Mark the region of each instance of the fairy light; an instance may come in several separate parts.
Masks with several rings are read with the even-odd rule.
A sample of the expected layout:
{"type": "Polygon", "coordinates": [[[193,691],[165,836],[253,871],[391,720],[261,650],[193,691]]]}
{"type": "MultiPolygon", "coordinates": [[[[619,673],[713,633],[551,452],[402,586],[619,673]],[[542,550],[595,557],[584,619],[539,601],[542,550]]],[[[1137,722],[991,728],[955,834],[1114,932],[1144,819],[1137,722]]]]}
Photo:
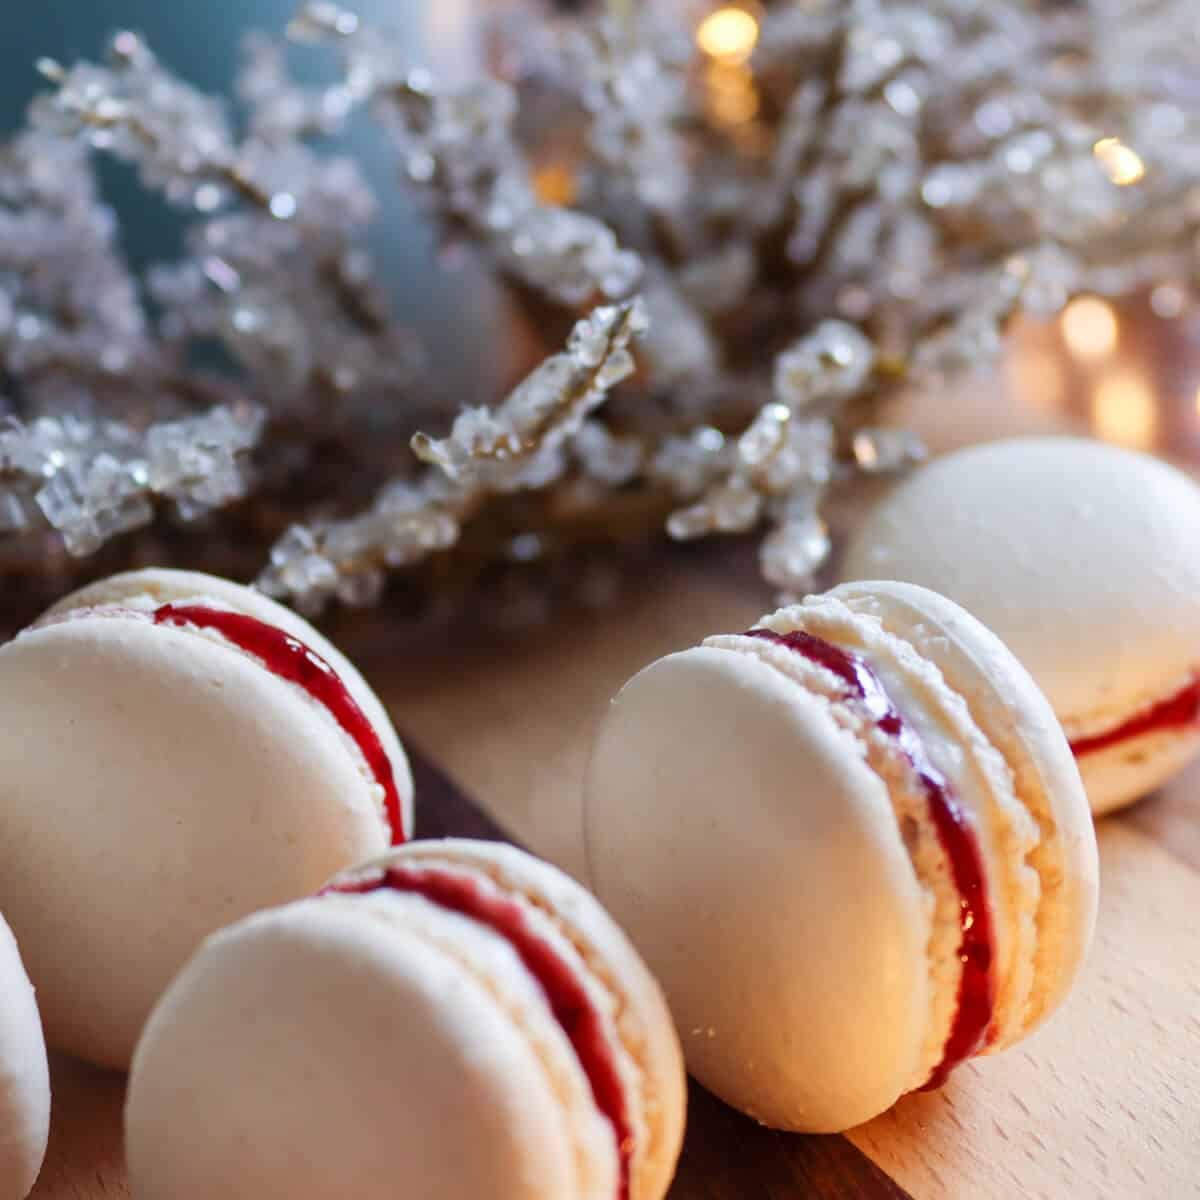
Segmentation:
{"type": "Polygon", "coordinates": [[[1135,449],[1145,450],[1153,446],[1158,431],[1158,412],[1154,395],[1146,379],[1139,373],[1126,369],[1107,376],[1097,383],[1092,399],[1092,423],[1098,435],[1104,440],[1135,449]]]}
{"type": "Polygon", "coordinates": [[[720,61],[736,63],[744,62],[753,51],[759,36],[759,23],[754,14],[742,7],[729,6],[720,8],[709,14],[700,24],[696,33],[696,41],[700,49],[709,56],[720,61]]]}
{"type": "Polygon", "coordinates": [[[1062,315],[1062,334],[1069,350],[1079,359],[1093,361],[1107,357],[1116,347],[1119,335],[1119,326],[1115,312],[1107,302],[1095,296],[1080,296],[1068,304],[1062,315]]]}
{"type": "Polygon", "coordinates": [[[1115,137],[1107,137],[1097,141],[1093,147],[1093,154],[1113,183],[1119,186],[1127,186],[1138,182],[1144,177],[1146,168],[1142,158],[1130,147],[1115,137]]]}
{"type": "Polygon", "coordinates": [[[561,164],[549,163],[539,167],[534,173],[532,182],[535,194],[542,204],[566,207],[574,203],[578,192],[576,176],[571,169],[561,164]]]}

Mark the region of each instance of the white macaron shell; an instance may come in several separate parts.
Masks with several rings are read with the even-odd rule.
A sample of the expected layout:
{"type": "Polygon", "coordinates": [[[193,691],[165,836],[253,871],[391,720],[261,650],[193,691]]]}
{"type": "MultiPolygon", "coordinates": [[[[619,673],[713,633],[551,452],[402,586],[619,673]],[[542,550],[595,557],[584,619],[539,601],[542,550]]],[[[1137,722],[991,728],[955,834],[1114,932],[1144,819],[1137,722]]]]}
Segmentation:
{"type": "MultiPolygon", "coordinates": [[[[1200,489],[1184,474],[1153,458],[1081,438],[1039,438],[1004,441],[970,448],[929,463],[895,488],[868,516],[848,546],[839,577],[846,580],[896,579],[928,587],[959,603],[992,630],[1014,652],[1045,693],[1071,739],[1116,726],[1145,706],[1174,692],[1200,664],[1200,489]]],[[[1122,803],[1162,778],[1150,769],[1143,777],[1131,776],[1122,803]]],[[[1114,788],[1105,782],[1096,790],[1107,797],[1114,788]]]]}
{"type": "Polygon", "coordinates": [[[49,1131],[51,1098],[47,1055],[34,990],[23,967],[16,941],[4,920],[0,917],[0,1200],[23,1200],[33,1187],[44,1159],[49,1131]]]}
{"type": "Polygon", "coordinates": [[[591,879],[601,900],[625,927],[663,985],[682,1038],[691,1073],[725,1100],[774,1127],[819,1131],[843,1130],[886,1109],[913,1083],[929,1018],[929,908],[900,835],[884,783],[864,762],[857,742],[833,722],[827,706],[755,656],[698,647],[657,661],[631,680],[614,702],[593,749],[586,800],[586,830],[591,879]]]}
{"type": "MultiPolygon", "coordinates": [[[[718,635],[706,639],[703,645],[755,656],[778,671],[806,693],[828,700],[831,717],[863,746],[865,761],[883,783],[914,872],[927,897],[929,939],[925,948],[929,977],[929,1007],[922,1050],[908,1088],[916,1087],[928,1080],[942,1061],[958,1008],[958,995],[961,978],[961,896],[930,808],[929,798],[912,763],[894,737],[879,729],[875,719],[848,694],[843,679],[791,648],[766,639],[744,635],[718,635]]],[[[801,615],[801,606],[790,606],[762,619],[759,625],[777,632],[790,632],[799,627],[792,614],[801,615]]],[[[907,710],[900,709],[911,729],[907,710]]]]}
{"type": "Polygon", "coordinates": [[[202,603],[215,601],[218,608],[228,608],[278,628],[295,637],[323,658],[333,669],[377,734],[391,763],[397,791],[400,796],[406,833],[413,836],[413,782],[407,756],[383,705],[353,663],[317,629],[293,611],[253,589],[222,578],[196,572],[161,568],[147,568],[111,576],[70,594],[51,608],[47,616],[90,607],[133,603],[140,608],[153,608],[166,603],[202,603]]]}
{"type": "Polygon", "coordinates": [[[491,1200],[611,1200],[616,1179],[604,1181],[608,1190],[579,1190],[570,1122],[528,1038],[476,976],[425,938],[388,919],[372,919],[367,898],[308,900],[253,917],[211,939],[182,972],[156,1009],[134,1059],[126,1110],[127,1150],[132,1185],[139,1200],[215,1200],[230,1196],[288,1196],[306,1200],[392,1200],[397,1194],[438,1200],[486,1195],[491,1200]]]}
{"type": "Polygon", "coordinates": [[[74,619],[26,633],[0,650],[0,909],[6,910],[37,988],[50,1043],[104,1065],[125,1066],[150,1007],[204,935],[249,911],[307,894],[337,869],[386,848],[388,835],[375,794],[326,710],[242,652],[193,632],[138,620],[96,616],[74,619]]]}

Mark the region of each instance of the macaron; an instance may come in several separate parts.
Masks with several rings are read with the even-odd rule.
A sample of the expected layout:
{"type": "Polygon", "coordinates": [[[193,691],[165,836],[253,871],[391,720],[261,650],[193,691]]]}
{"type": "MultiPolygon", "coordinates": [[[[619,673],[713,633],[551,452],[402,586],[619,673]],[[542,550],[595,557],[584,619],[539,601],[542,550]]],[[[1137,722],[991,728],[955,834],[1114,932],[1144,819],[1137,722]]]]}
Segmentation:
{"type": "Polygon", "coordinates": [[[1093,810],[1099,814],[1127,804],[1162,784],[1200,751],[1200,488],[1182,472],[1152,457],[1087,439],[1037,437],[979,445],[935,460],[900,483],[867,517],[848,544],[841,579],[899,579],[934,589],[963,605],[1004,640],[1045,692],[1074,748],[1093,810]]]}
{"type": "Polygon", "coordinates": [[[766,1125],[796,1131],[839,1132],[875,1116],[910,1091],[941,1085],[961,1061],[1018,1042],[1057,1009],[1078,972],[1093,932],[1097,899],[1097,854],[1092,823],[1076,767],[1053,713],[1025,671],[994,635],[951,601],[924,589],[897,583],[852,584],[779,610],[745,634],[718,636],[652,663],[623,687],[601,725],[590,764],[585,801],[587,855],[593,887],[659,976],[679,1027],[689,1069],[708,1089],[766,1125]]]}
{"type": "Polygon", "coordinates": [[[405,755],[382,706],[355,668],[307,622],[256,592],[221,579],[179,571],[143,570],[107,579],[67,597],[0,651],[0,903],[21,945],[51,1045],[101,1065],[125,1068],[149,1009],[204,936],[252,910],[309,894],[333,873],[405,838],[411,829],[412,782],[405,755]]]}
{"type": "Polygon", "coordinates": [[[126,1108],[127,1155],[134,1194],[143,1200],[222,1200],[230,1196],[286,1196],[294,1200],[390,1200],[399,1195],[427,1200],[662,1200],[673,1174],[684,1126],[685,1080],[679,1045],[661,992],[626,938],[590,894],[556,869],[504,844],[446,840],[411,843],[333,881],[319,896],[251,916],[208,939],[167,991],[149,1021],[134,1058],[126,1108]]]}
{"type": "Polygon", "coordinates": [[[34,1186],[45,1155],[49,1131],[51,1098],[47,1054],[34,990],[24,969],[17,944],[6,922],[0,917],[0,1200],[24,1200],[34,1186]]]}

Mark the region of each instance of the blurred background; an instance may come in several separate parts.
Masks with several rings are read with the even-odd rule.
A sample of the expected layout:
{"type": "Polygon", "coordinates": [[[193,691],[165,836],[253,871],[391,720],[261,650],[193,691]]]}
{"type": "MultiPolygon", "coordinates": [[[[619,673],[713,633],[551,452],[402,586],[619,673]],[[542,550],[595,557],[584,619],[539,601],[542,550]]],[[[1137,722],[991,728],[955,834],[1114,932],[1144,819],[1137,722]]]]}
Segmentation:
{"type": "MultiPolygon", "coordinates": [[[[1156,449],[1187,458],[1200,452],[1200,316],[1177,287],[1165,285],[1136,301],[1116,306],[1099,297],[1081,298],[1052,326],[1022,325],[1002,381],[1003,405],[995,392],[967,386],[952,409],[935,397],[917,398],[897,419],[918,422],[938,443],[955,444],[1014,430],[1071,427],[1140,449],[1156,449]]],[[[420,332],[449,393],[484,399],[526,359],[503,335],[508,325],[492,275],[468,255],[439,251],[432,224],[410,193],[394,185],[394,157],[365,116],[352,123],[348,141],[378,195],[388,197],[370,240],[399,319],[420,332]]],[[[8,12],[0,55],[0,130],[15,130],[34,91],[44,86],[34,65],[45,54],[65,63],[99,56],[112,32],[125,27],[144,34],[156,54],[202,91],[231,95],[241,39],[252,29],[278,31],[296,13],[296,0],[208,0],[202,5],[164,5],[155,0],[107,0],[83,6],[71,0],[43,0],[8,12]]],[[[465,79],[480,68],[483,16],[517,6],[489,0],[362,0],[353,7],[367,21],[398,31],[412,48],[413,63],[430,63],[447,79],[465,79]]],[[[138,185],[133,171],[105,157],[98,162],[106,194],[123,217],[123,246],[138,268],[179,253],[182,220],[156,196],[138,185]]],[[[695,18],[697,39],[718,59],[753,41],[756,9],[746,5],[685,5],[695,18]]],[[[300,49],[295,52],[299,77],[320,83],[332,77],[329,58],[300,49]]],[[[1143,167],[1135,152],[1123,148],[1112,169],[1131,184],[1140,181],[1143,167]]],[[[733,109],[744,99],[734,91],[723,101],[733,109]]]]}
{"type": "MultiPolygon", "coordinates": [[[[232,97],[241,41],[251,31],[279,32],[298,9],[298,0],[207,0],[202,4],[164,4],[156,0],[101,0],[83,5],[70,0],[42,0],[6,14],[6,32],[0,47],[0,130],[11,132],[19,126],[32,94],[47,87],[34,66],[44,55],[65,63],[101,57],[111,35],[126,28],[142,34],[158,58],[204,92],[232,97]]],[[[353,120],[345,140],[379,196],[386,197],[370,239],[398,319],[421,332],[449,392],[484,400],[483,390],[496,382],[488,368],[490,352],[504,342],[497,334],[501,321],[492,275],[465,255],[439,254],[432,226],[412,194],[395,185],[395,158],[379,129],[363,113],[353,120]]],[[[411,47],[413,63],[429,63],[448,79],[464,79],[480,66],[480,13],[504,7],[488,0],[366,0],[353,6],[364,19],[398,32],[411,47]]],[[[106,194],[122,218],[122,244],[135,268],[181,254],[183,219],[158,196],[138,184],[134,170],[101,155],[96,161],[106,194]]],[[[298,77],[322,84],[334,78],[331,56],[296,48],[293,60],[298,77]]]]}
{"type": "MultiPolygon", "coordinates": [[[[650,420],[621,424],[633,406],[610,406],[616,436],[603,443],[607,461],[566,481],[567,504],[532,513],[527,506],[505,512],[490,533],[504,561],[521,565],[555,549],[555,536],[570,550],[573,538],[605,534],[629,515],[642,529],[660,531],[673,502],[693,502],[724,469],[710,445],[729,455],[744,424],[772,393],[772,360],[790,341],[830,315],[858,323],[884,347],[889,304],[894,314],[919,305],[920,288],[909,298],[890,277],[878,280],[883,318],[874,325],[842,304],[843,295],[866,291],[835,278],[836,296],[822,291],[821,262],[788,261],[793,248],[751,235],[736,245],[737,220],[719,212],[685,213],[680,225],[712,226],[687,244],[694,229],[674,229],[661,236],[650,201],[623,227],[630,179],[621,179],[607,192],[603,171],[574,172],[579,150],[568,146],[571,122],[536,85],[530,88],[533,119],[518,118],[518,136],[540,143],[529,161],[532,190],[541,206],[578,206],[599,216],[652,262],[646,283],[667,281],[688,308],[678,328],[686,336],[689,321],[702,332],[698,346],[675,334],[669,302],[651,324],[659,345],[646,347],[650,364],[628,389],[650,420]],[[635,474],[620,478],[621,455],[637,437],[653,442],[671,419],[684,429],[693,418],[721,428],[699,428],[695,448],[710,454],[697,475],[700,485],[663,497],[662,480],[647,466],[652,503],[639,509],[624,504],[635,474]],[[749,251],[758,275],[745,303],[708,303],[720,287],[703,283],[705,271],[735,270],[736,258],[720,259],[725,250],[749,251]],[[617,497],[612,510],[595,504],[598,481],[617,497]],[[562,533],[563,511],[575,524],[562,533]],[[714,397],[722,386],[735,398],[714,397]]],[[[1072,430],[1191,463],[1200,453],[1200,311],[1180,284],[1165,281],[1118,302],[1092,293],[1078,296],[1052,321],[1017,320],[1000,363],[980,373],[954,374],[943,389],[925,381],[918,390],[891,387],[869,421],[885,429],[914,429],[934,451],[1012,433],[1072,430]]],[[[423,347],[425,371],[407,405],[430,400],[437,433],[445,433],[451,413],[467,405],[494,404],[523,372],[562,344],[570,317],[580,315],[597,296],[583,296],[552,311],[535,287],[504,288],[468,236],[435,219],[419,188],[398,183],[398,155],[381,126],[361,110],[354,112],[337,148],[353,156],[380,204],[365,240],[397,325],[411,329],[423,347]]],[[[67,0],[45,0],[10,13],[0,54],[0,130],[16,131],[32,95],[50,88],[35,66],[44,55],[65,65],[102,58],[112,33],[128,28],[142,35],[157,58],[201,92],[226,97],[237,131],[245,128],[234,98],[240,46],[253,29],[278,34],[297,10],[296,0],[212,0],[202,5],[164,5],[154,0],[113,0],[82,6],[67,0]]],[[[694,190],[719,209],[719,185],[726,162],[743,173],[747,196],[766,174],[761,164],[786,149],[787,99],[772,100],[778,64],[754,51],[766,44],[768,21],[790,7],[751,0],[663,0],[654,10],[673,14],[694,60],[687,82],[702,97],[688,118],[708,123],[713,150],[694,190]]],[[[580,4],[537,5],[523,0],[366,0],[353,6],[363,21],[397,33],[409,64],[431,66],[442,83],[474,81],[496,66],[491,32],[504,20],[509,37],[537,15],[583,10],[580,4]]],[[[202,208],[185,215],[138,181],[135,168],[99,153],[94,162],[103,195],[119,216],[119,247],[137,272],[156,262],[185,258],[184,217],[198,218],[202,208]]],[[[77,577],[126,564],[120,555],[176,557],[191,516],[172,512],[156,531],[116,537],[93,562],[66,562],[57,540],[29,541],[25,558],[14,557],[12,571],[31,576],[58,553],[63,576],[41,581],[27,602],[30,610],[77,577]]],[[[249,579],[294,518],[279,497],[307,475],[304,467],[255,510],[234,505],[216,516],[214,541],[243,554],[215,567],[249,579]]],[[[819,564],[826,545],[825,520],[837,529],[839,510],[824,511],[800,486],[789,500],[781,487],[760,509],[768,523],[794,527],[796,548],[819,564]]],[[[1087,166],[1099,165],[1112,191],[1130,196],[1159,177],[1148,149],[1145,161],[1132,141],[1091,133],[1082,154],[1087,166]]],[[[342,505],[343,514],[365,506],[385,474],[360,472],[353,457],[327,456],[336,488],[312,486],[320,505],[342,505]],[[343,481],[352,479],[358,491],[348,497],[343,481]]],[[[338,77],[335,55],[303,45],[288,49],[287,61],[301,83],[327,87],[338,77]]],[[[970,243],[949,221],[938,227],[946,259],[930,254],[929,284],[950,275],[943,264],[970,269],[970,243]]],[[[1009,137],[984,104],[976,115],[966,108],[957,119],[982,131],[984,147],[963,153],[974,168],[1009,137]]],[[[847,468],[887,474],[873,441],[862,456],[841,428],[835,449],[814,447],[847,468]]],[[[886,142],[888,118],[913,116],[901,88],[872,117],[886,142]]],[[[887,54],[913,31],[898,30],[894,43],[882,8],[876,49],[887,54]]],[[[908,45],[918,72],[937,96],[933,58],[908,45]]],[[[741,532],[763,523],[757,514],[741,524],[714,517],[704,532],[741,532]]],[[[1040,84],[1027,79],[1013,81],[1014,112],[1040,84]]],[[[934,228],[943,203],[926,200],[917,216],[934,228]]],[[[843,167],[839,145],[820,146],[832,174],[843,167]]],[[[1048,19],[1077,5],[1052,1],[1039,9],[1048,19]]],[[[851,188],[846,211],[871,207],[851,188]]],[[[612,14],[635,12],[630,3],[608,0],[612,14]]],[[[637,75],[634,61],[629,86],[648,87],[655,81],[637,75]]],[[[921,159],[917,167],[932,177],[940,162],[921,159]]],[[[854,96],[839,98],[853,126],[854,96]]],[[[307,447],[317,467],[328,446],[307,447]]],[[[420,585],[434,591],[444,580],[428,575],[420,585]]],[[[858,504],[874,484],[868,479],[852,498],[858,504]]],[[[396,456],[407,458],[407,430],[396,456]]],[[[786,31],[776,30],[776,42],[786,47],[786,31]]],[[[796,196],[796,207],[803,212],[810,199],[796,196]]],[[[576,563],[567,556],[565,572],[576,574],[576,563]]],[[[826,480],[839,472],[823,462],[826,480]]],[[[478,566],[469,560],[463,574],[470,575],[478,566]]],[[[801,77],[812,63],[791,69],[801,77]]],[[[799,181],[817,171],[796,170],[799,181]]],[[[277,380],[268,368],[258,379],[277,380]]],[[[1010,174],[1029,173],[1013,164],[1010,174]]]]}

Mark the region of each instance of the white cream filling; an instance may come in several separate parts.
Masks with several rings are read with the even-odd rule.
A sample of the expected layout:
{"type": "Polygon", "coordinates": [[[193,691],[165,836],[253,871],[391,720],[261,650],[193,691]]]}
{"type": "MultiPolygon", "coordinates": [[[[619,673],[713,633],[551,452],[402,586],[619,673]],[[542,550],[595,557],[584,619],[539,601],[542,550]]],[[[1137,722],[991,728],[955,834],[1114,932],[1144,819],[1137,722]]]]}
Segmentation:
{"type": "Polygon", "coordinates": [[[986,812],[991,796],[981,784],[976,772],[971,769],[960,741],[947,727],[940,714],[916,696],[899,671],[886,662],[873,660],[868,664],[904,722],[917,738],[930,762],[946,780],[979,837],[977,814],[986,812]]]}
{"type": "MultiPolygon", "coordinates": [[[[985,873],[986,896],[991,918],[994,956],[995,1004],[990,1036],[995,1045],[1007,1044],[1022,1026],[1032,992],[1038,943],[1038,916],[1042,900],[1041,876],[1029,860],[1041,841],[1037,822],[1017,794],[1012,768],[973,717],[967,701],[949,685],[937,667],[900,634],[887,631],[877,617],[852,611],[835,598],[813,597],[802,604],[776,614],[763,623],[782,632],[798,627],[860,657],[874,672],[900,714],[922,740],[924,752],[955,790],[960,807],[973,826],[985,873]]],[[[949,874],[947,866],[939,864],[937,876],[949,874]]]]}

